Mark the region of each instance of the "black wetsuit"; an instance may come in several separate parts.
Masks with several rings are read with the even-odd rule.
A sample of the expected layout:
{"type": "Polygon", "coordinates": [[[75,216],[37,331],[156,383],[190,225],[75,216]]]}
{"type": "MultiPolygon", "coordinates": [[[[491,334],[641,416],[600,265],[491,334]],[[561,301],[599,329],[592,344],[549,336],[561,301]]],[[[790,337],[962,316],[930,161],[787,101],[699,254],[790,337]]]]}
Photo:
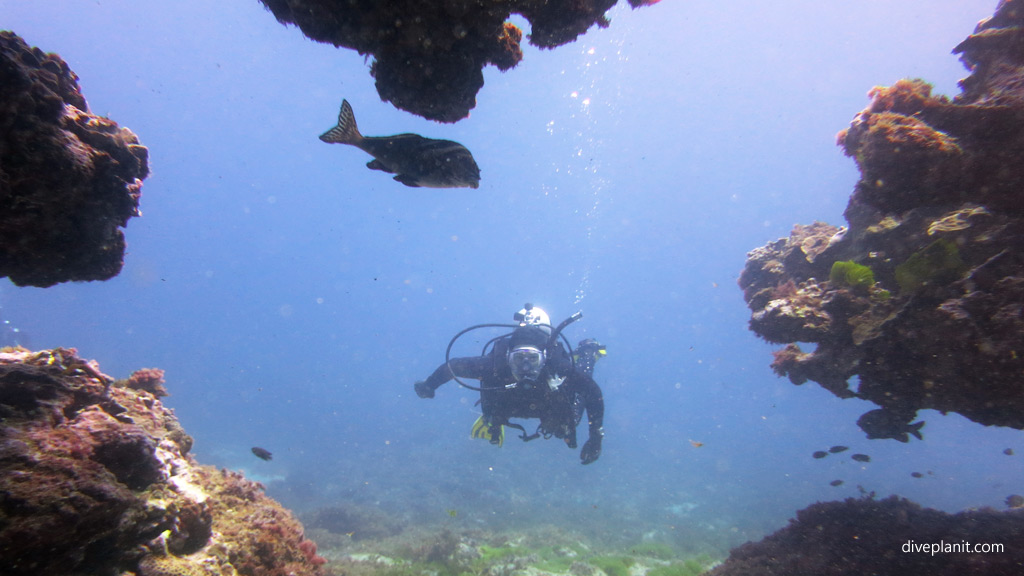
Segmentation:
{"type": "Polygon", "coordinates": [[[522,429],[519,425],[508,422],[513,418],[539,418],[540,424],[535,435],[524,435],[524,439],[532,439],[538,435],[561,437],[571,449],[576,447],[576,428],[582,417],[583,409],[587,412],[589,439],[596,439],[598,454],[603,422],[604,403],[601,390],[590,374],[580,369],[574,370],[572,362],[562,346],[558,344],[549,348],[547,362],[535,382],[516,382],[506,359],[510,339],[506,337],[496,341],[488,355],[450,359],[450,364],[441,364],[427,380],[417,386],[429,390],[429,397],[440,386],[452,379],[452,371],[459,377],[479,380],[481,391],[481,407],[485,422],[492,427],[504,425],[522,429]],[[549,380],[555,376],[566,378],[554,389],[549,380]]]}

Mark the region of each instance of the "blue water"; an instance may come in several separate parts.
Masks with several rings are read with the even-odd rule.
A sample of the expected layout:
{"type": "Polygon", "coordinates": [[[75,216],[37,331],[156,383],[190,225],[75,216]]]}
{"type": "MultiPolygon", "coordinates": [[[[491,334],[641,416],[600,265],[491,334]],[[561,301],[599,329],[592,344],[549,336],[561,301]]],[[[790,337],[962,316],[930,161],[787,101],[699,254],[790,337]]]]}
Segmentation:
{"type": "MultiPolygon", "coordinates": [[[[91,2],[0,0],[0,26],[16,31],[30,44],[60,54],[77,74],[92,110],[133,130],[150,150],[152,173],[143,186],[142,211],[127,227],[128,253],[122,275],[110,281],[39,289],[0,285],[3,318],[36,348],[74,347],[116,378],[146,366],[166,369],[169,404],[195,439],[198,461],[242,470],[267,484],[270,494],[300,512],[346,500],[367,503],[424,523],[447,519],[454,508],[461,524],[512,528],[542,524],[579,527],[625,541],[648,537],[705,540],[722,549],[779,529],[800,507],[865,491],[901,495],[946,511],[993,505],[1024,489],[1024,441],[1019,431],[982,427],[957,416],[923,411],[925,442],[867,441],[854,422],[871,404],[838,400],[812,383],[796,388],[770,371],[771,349],[746,329],[749,315],[735,282],[748,251],[788,234],[793,224],[824,220],[837,226],[859,173],[834,138],[868,102],[866,91],[908,76],[924,78],[951,97],[967,72],[949,51],[995,9],[996,0],[744,1],[666,1],[643,9],[614,8],[611,26],[553,51],[524,47],[524,62],[506,74],[489,67],[472,117],[450,126],[429,122],[379,102],[363,56],[306,40],[296,28],[284,28],[257,2],[110,0],[91,2]],[[468,437],[477,412],[474,393],[448,383],[432,401],[416,398],[411,386],[441,364],[450,336],[473,323],[508,322],[525,301],[543,306],[556,322],[581,309],[585,317],[566,331],[571,341],[597,337],[610,351],[595,370],[607,404],[603,456],[586,468],[558,440],[523,443],[511,437],[501,449],[468,437]],[[410,132],[459,141],[471,149],[483,172],[479,190],[409,189],[363,166],[370,158],[354,148],[321,143],[316,137],[334,124],[342,97],[350,100],[364,135],[410,132]],[[871,455],[872,463],[859,464],[842,455],[814,461],[809,454],[837,443],[871,455]],[[258,461],[248,450],[256,444],[274,452],[273,462],[258,461]]],[[[460,354],[474,354],[493,333],[480,332],[460,341],[460,354]]]]}

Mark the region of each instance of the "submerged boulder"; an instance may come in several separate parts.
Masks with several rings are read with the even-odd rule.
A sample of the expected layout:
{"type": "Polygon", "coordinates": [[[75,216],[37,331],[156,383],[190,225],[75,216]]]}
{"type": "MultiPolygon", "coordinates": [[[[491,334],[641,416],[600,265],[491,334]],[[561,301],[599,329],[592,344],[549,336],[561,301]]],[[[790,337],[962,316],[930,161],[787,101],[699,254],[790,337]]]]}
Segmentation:
{"type": "Polygon", "coordinates": [[[837,138],[845,153],[856,160],[861,174],[845,212],[848,227],[824,225],[796,226],[791,235],[751,252],[738,281],[752,313],[750,329],[770,342],[787,345],[775,354],[774,371],[799,385],[811,379],[841,398],[858,397],[879,405],[889,426],[865,429],[869,437],[907,439],[906,430],[920,408],[958,413],[980,424],[1024,428],[1024,394],[1019,381],[1024,369],[1024,204],[1019,199],[1024,176],[1024,60],[1020,56],[1024,38],[1024,0],[1003,0],[992,18],[979,23],[974,33],[954,49],[973,74],[961,82],[962,93],[954,99],[934,95],[923,80],[902,80],[890,87],[877,87],[868,92],[872,101],[837,138]],[[836,275],[836,266],[858,272],[859,281],[852,284],[847,273],[836,275]],[[814,343],[814,351],[803,351],[800,342],[814,343]]]}
{"type": "Polygon", "coordinates": [[[77,77],[59,56],[27,45],[18,35],[0,30],[0,278],[7,277],[17,285],[47,287],[60,282],[106,280],[121,272],[125,249],[123,229],[130,218],[139,216],[142,181],[148,174],[148,151],[131,131],[108,118],[92,115],[78,85],[77,77]]]}
{"type": "Polygon", "coordinates": [[[152,392],[132,386],[138,378],[115,380],[102,373],[96,363],[79,358],[74,350],[60,349],[32,352],[17,347],[0,350],[0,551],[6,576],[55,576],[136,574],[140,576],[160,576],[169,574],[318,575],[324,560],[316,554],[316,545],[303,537],[303,528],[291,514],[263,493],[262,485],[245,479],[241,474],[199,465],[189,454],[192,442],[173,415],[152,392]]]}
{"type": "Polygon", "coordinates": [[[747,543],[733,550],[725,562],[709,572],[707,576],[836,576],[874,574],[927,574],[935,576],[1003,575],[1020,574],[1024,566],[1024,550],[1014,544],[1024,538],[1024,511],[971,510],[952,514],[922,507],[908,500],[893,496],[882,500],[863,498],[814,504],[798,512],[789,525],[757,542],[747,543]]]}
{"type": "MultiPolygon", "coordinates": [[[[530,43],[541,48],[554,48],[573,41],[593,26],[607,27],[609,22],[605,15],[619,0],[490,0],[483,2],[460,0],[394,0],[386,2],[317,0],[260,0],[282,24],[295,24],[310,39],[374,56],[371,72],[381,99],[427,119],[454,122],[466,117],[476,103],[476,95],[484,83],[482,69],[490,64],[505,72],[517,65],[523,56],[520,46],[522,31],[508,20],[513,13],[522,14],[531,24],[530,43]]],[[[634,8],[658,0],[628,0],[634,8]]]]}

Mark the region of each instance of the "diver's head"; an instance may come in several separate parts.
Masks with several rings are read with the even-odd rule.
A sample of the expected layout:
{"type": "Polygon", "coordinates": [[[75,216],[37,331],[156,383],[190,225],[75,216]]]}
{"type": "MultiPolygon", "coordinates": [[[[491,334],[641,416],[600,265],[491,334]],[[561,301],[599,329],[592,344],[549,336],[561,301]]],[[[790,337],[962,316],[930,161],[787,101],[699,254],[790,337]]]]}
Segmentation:
{"type": "Polygon", "coordinates": [[[545,349],[548,337],[544,327],[528,325],[516,329],[511,336],[507,356],[507,361],[513,376],[517,382],[534,381],[539,377],[546,361],[546,353],[545,349]]]}
{"type": "Polygon", "coordinates": [[[544,351],[532,346],[522,346],[510,350],[508,354],[508,362],[513,376],[517,382],[537,380],[546,360],[544,351]]]}
{"type": "Polygon", "coordinates": [[[514,314],[514,320],[518,322],[521,327],[530,326],[536,326],[544,330],[546,334],[550,335],[551,329],[549,316],[544,310],[527,302],[522,310],[514,314]]]}
{"type": "Polygon", "coordinates": [[[606,347],[594,339],[588,338],[579,342],[576,348],[576,352],[581,355],[592,355],[595,359],[606,355],[606,347]]]}
{"type": "Polygon", "coordinates": [[[605,346],[593,339],[588,338],[579,342],[573,354],[573,360],[576,369],[587,375],[592,377],[597,360],[606,355],[606,351],[605,346]]]}

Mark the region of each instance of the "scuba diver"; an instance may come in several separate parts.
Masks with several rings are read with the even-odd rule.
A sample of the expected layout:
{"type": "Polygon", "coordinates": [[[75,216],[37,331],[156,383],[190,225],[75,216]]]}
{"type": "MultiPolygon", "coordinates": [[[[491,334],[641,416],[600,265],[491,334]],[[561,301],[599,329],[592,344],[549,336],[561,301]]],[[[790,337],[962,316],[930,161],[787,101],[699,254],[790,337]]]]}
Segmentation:
{"type": "Polygon", "coordinates": [[[586,411],[589,436],[580,453],[581,464],[590,464],[599,458],[602,446],[604,405],[602,391],[591,375],[597,359],[606,354],[604,346],[591,339],[582,340],[574,352],[561,332],[565,327],[583,316],[578,312],[553,328],[547,314],[540,308],[527,304],[513,317],[519,324],[481,324],[465,329],[452,338],[446,352],[446,362],[440,366],[424,381],[415,382],[414,389],[420,398],[433,398],[438,387],[454,378],[462,386],[479,392],[482,415],[472,427],[472,437],[486,439],[496,445],[503,445],[505,426],[521,431],[521,440],[556,437],[562,439],[571,450],[577,448],[576,429],[586,411]],[[450,358],[451,348],[459,337],[472,330],[492,327],[514,328],[512,332],[495,338],[485,344],[481,356],[450,358]],[[535,432],[528,435],[522,425],[509,422],[513,418],[538,418],[540,422],[535,432]],[[466,384],[459,377],[480,380],[479,388],[466,384]]]}

